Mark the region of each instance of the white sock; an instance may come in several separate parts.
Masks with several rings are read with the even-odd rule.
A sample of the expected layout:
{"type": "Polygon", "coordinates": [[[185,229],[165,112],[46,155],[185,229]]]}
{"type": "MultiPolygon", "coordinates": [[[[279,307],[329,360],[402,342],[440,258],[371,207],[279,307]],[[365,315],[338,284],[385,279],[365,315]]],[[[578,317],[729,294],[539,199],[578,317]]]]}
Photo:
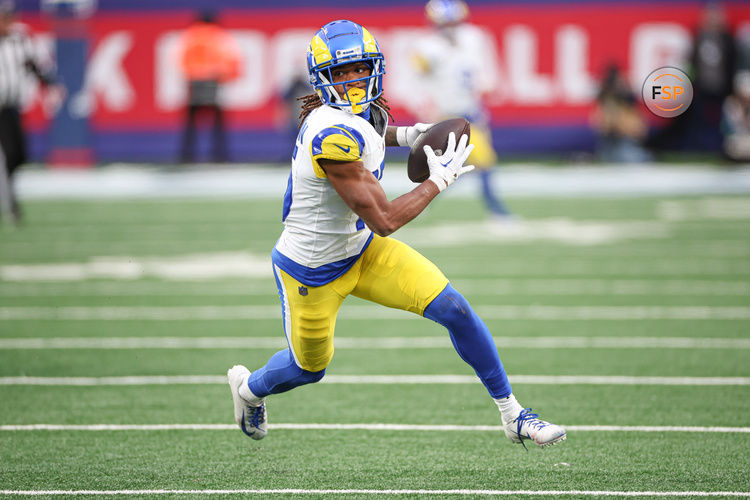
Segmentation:
{"type": "Polygon", "coordinates": [[[517,401],[514,395],[512,394],[505,398],[493,399],[497,405],[501,413],[503,422],[507,423],[515,420],[523,408],[517,401]]]}
{"type": "Polygon", "coordinates": [[[238,392],[240,396],[246,401],[252,405],[259,404],[261,403],[263,398],[258,398],[250,389],[247,383],[249,376],[244,378],[242,383],[239,388],[238,392]]]}

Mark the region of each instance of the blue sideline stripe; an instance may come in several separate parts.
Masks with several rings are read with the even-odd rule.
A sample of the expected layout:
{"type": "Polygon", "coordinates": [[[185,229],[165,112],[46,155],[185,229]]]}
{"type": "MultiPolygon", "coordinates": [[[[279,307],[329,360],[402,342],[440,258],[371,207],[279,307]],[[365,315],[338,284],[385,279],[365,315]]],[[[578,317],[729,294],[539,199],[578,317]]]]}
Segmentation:
{"type": "MultiPolygon", "coordinates": [[[[123,130],[119,131],[91,131],[91,140],[97,160],[101,162],[123,161],[128,162],[156,162],[175,163],[179,157],[181,130],[123,130]]],[[[587,124],[572,123],[552,126],[502,126],[493,128],[493,140],[495,148],[502,158],[503,153],[522,153],[537,154],[583,151],[594,151],[595,136],[587,124]]],[[[289,165],[294,138],[284,131],[272,130],[245,129],[228,131],[227,140],[230,161],[251,163],[264,162],[277,162],[289,165]]],[[[35,131],[29,134],[29,151],[34,162],[43,161],[49,151],[49,132],[35,131]]],[[[199,132],[197,139],[196,157],[198,161],[208,161],[211,143],[208,132],[199,132]]],[[[405,161],[408,152],[408,148],[387,148],[387,161],[405,161]]]]}
{"type": "MultiPolygon", "coordinates": [[[[163,129],[151,130],[146,129],[136,130],[126,130],[116,131],[91,131],[90,135],[95,155],[98,161],[155,162],[176,163],[180,155],[182,131],[178,129],[167,130],[163,129]]],[[[290,165],[294,137],[287,132],[270,129],[236,129],[227,131],[227,145],[229,152],[229,160],[235,162],[278,162],[290,165]]],[[[43,161],[49,151],[50,134],[46,131],[34,131],[29,134],[29,151],[34,161],[43,161]]],[[[209,131],[200,129],[196,137],[196,161],[210,161],[211,140],[209,131]]]]}
{"type": "Polygon", "coordinates": [[[492,128],[493,145],[501,160],[503,153],[519,153],[536,155],[547,153],[576,152],[586,151],[591,152],[595,151],[596,134],[587,124],[575,124],[566,125],[544,126],[505,126],[492,128]]]}
{"type": "Polygon", "coordinates": [[[360,257],[369,245],[373,237],[371,233],[362,249],[358,254],[351,257],[315,268],[311,268],[303,266],[293,261],[279,252],[274,248],[271,255],[273,264],[277,266],[298,281],[309,286],[322,286],[336,279],[348,271],[351,267],[360,257]]]}

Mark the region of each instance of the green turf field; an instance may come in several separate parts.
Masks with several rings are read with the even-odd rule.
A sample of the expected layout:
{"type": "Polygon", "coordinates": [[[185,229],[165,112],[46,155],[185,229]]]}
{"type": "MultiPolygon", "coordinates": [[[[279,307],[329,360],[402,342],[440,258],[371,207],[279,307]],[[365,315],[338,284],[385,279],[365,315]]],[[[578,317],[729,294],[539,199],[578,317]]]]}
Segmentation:
{"type": "Polygon", "coordinates": [[[511,445],[499,429],[500,416],[484,389],[453,350],[445,330],[429,321],[350,298],[343,305],[337,326],[337,350],[324,382],[268,398],[271,431],[265,441],[253,442],[233,426],[231,395],[223,377],[234,363],[256,368],[285,343],[268,255],[281,229],[279,200],[28,201],[24,227],[0,233],[0,497],[28,494],[120,498],[428,498],[590,498],[643,492],[642,498],[666,496],[728,498],[750,495],[750,197],[703,198],[511,199],[509,203],[522,219],[513,224],[488,222],[477,199],[441,198],[409,226],[394,234],[433,259],[490,325],[520,402],[537,410],[542,417],[569,427],[567,442],[548,449],[511,445]]]}

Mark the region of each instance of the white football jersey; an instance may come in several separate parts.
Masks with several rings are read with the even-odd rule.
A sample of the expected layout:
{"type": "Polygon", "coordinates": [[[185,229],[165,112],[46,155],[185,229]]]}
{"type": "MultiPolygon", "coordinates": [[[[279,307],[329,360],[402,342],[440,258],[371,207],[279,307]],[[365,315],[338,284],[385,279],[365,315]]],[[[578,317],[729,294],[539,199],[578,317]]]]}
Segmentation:
{"type": "Polygon", "coordinates": [[[452,40],[435,30],[417,42],[413,55],[414,62],[420,71],[420,94],[416,98],[419,108],[433,112],[433,116],[422,116],[422,119],[434,120],[449,117],[461,116],[473,121],[478,120],[483,113],[482,94],[492,91],[496,85],[496,53],[490,35],[478,27],[470,24],[463,23],[452,28],[452,40]]]}
{"type": "Polygon", "coordinates": [[[370,108],[379,130],[362,117],[325,105],[313,110],[304,122],[296,140],[291,169],[283,204],[284,229],[272,253],[273,263],[305,285],[319,286],[329,282],[343,274],[354,264],[372,238],[372,232],[356,214],[342,200],[318,163],[320,159],[344,161],[360,161],[380,180],[384,167],[385,145],[384,135],[387,124],[387,113],[371,103],[370,108]]]}

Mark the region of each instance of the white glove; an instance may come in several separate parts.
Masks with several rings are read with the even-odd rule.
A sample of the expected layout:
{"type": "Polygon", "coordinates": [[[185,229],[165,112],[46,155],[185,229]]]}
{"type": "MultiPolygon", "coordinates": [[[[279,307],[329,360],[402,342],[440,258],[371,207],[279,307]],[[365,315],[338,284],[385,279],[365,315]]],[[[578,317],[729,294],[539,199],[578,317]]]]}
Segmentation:
{"type": "Polygon", "coordinates": [[[396,132],[396,137],[398,145],[403,147],[407,146],[412,147],[420,135],[425,132],[435,124],[429,123],[416,123],[412,126],[406,127],[397,127],[396,132]]]}
{"type": "Polygon", "coordinates": [[[455,135],[452,131],[449,135],[446,151],[438,157],[429,145],[425,145],[424,149],[427,159],[430,175],[427,180],[431,180],[442,191],[456,180],[460,176],[474,169],[473,165],[463,166],[475,145],[467,144],[469,139],[466,133],[462,135],[457,146],[455,135]]]}

